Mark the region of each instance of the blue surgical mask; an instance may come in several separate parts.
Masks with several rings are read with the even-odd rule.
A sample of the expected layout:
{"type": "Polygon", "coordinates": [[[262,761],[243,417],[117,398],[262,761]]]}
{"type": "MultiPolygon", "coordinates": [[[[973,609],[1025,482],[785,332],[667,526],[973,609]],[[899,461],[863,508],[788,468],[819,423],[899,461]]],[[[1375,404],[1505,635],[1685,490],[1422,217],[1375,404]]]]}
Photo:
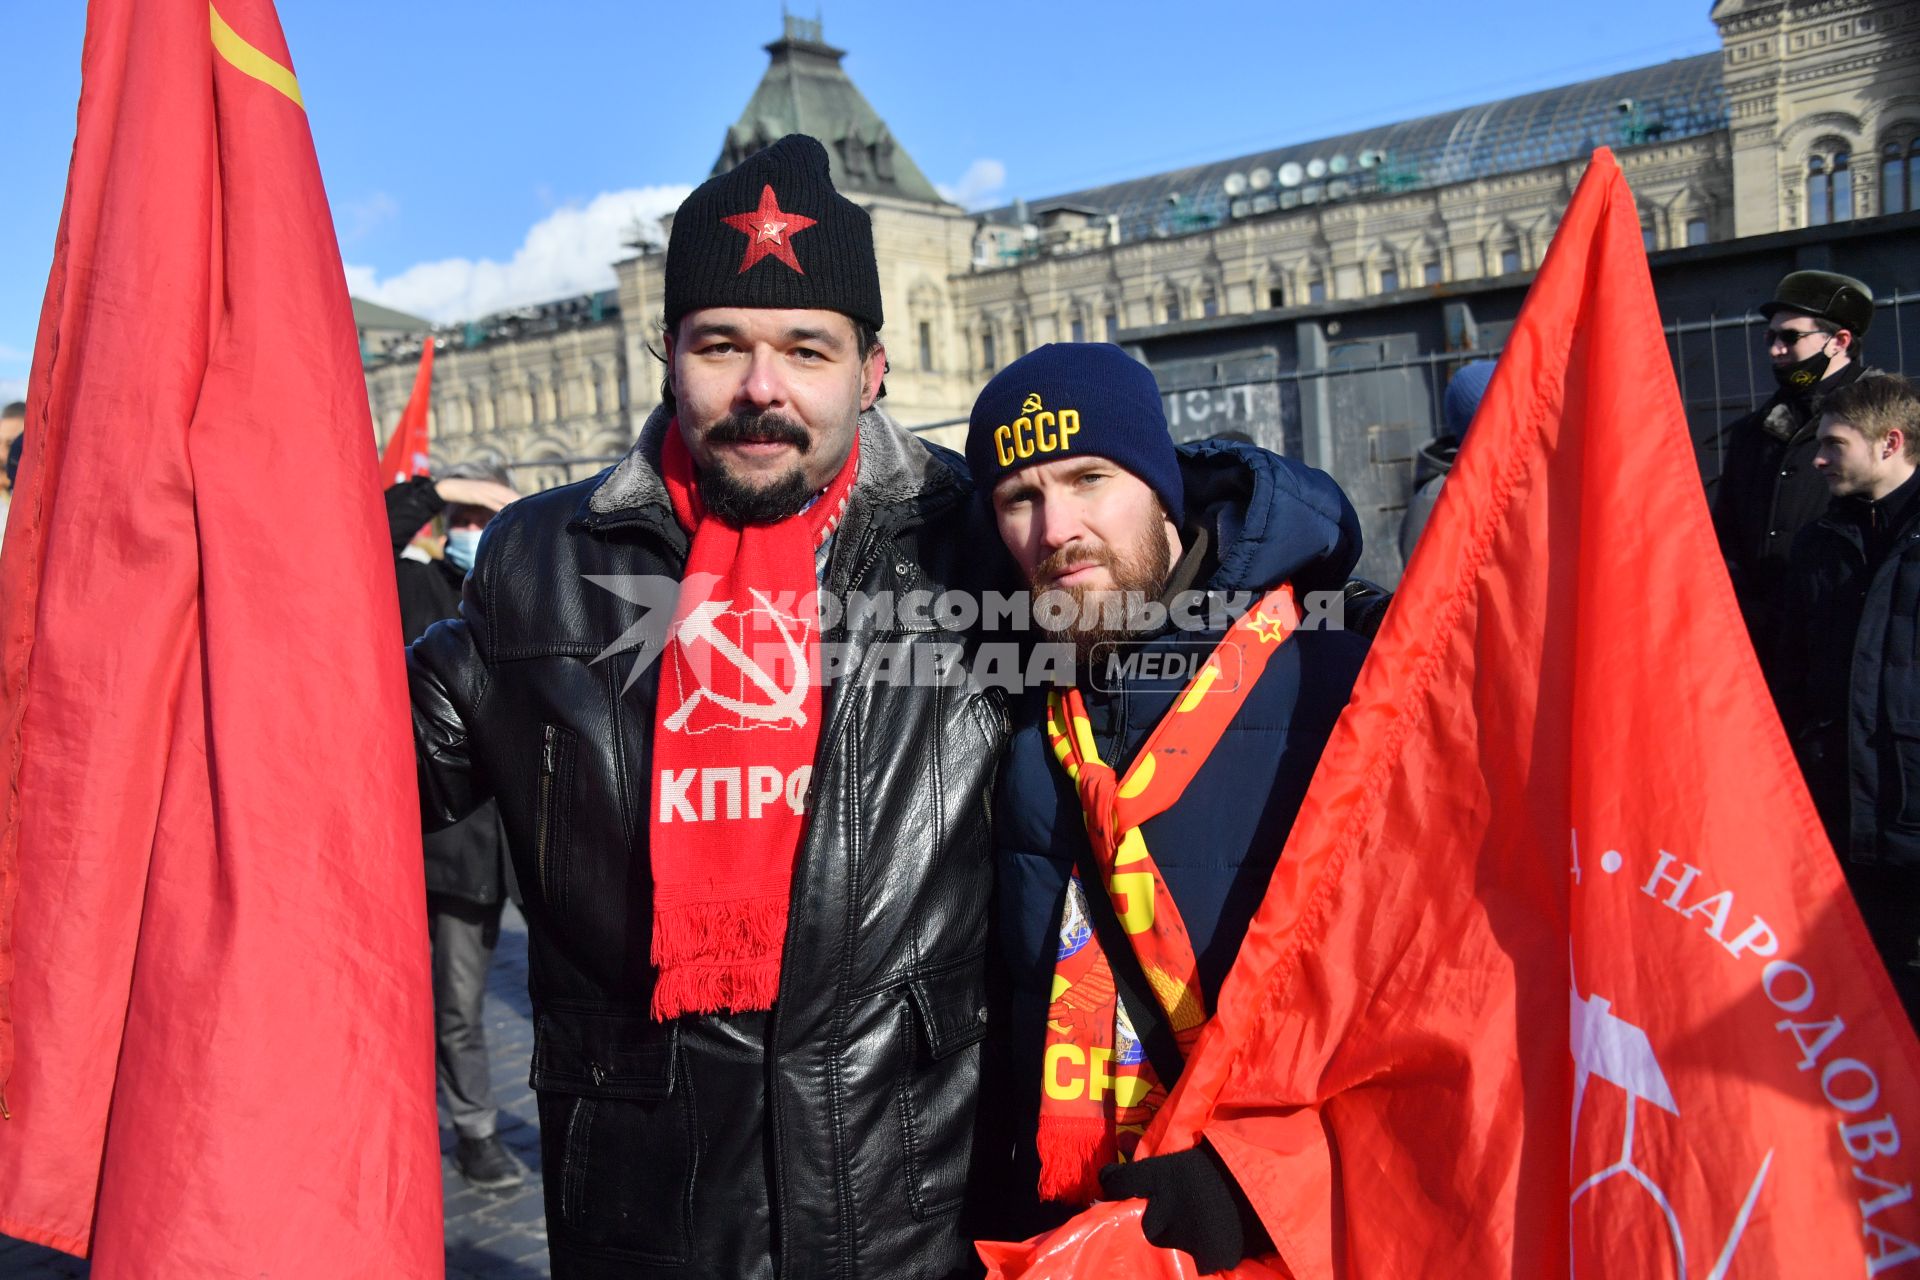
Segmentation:
{"type": "Polygon", "coordinates": [[[465,574],[471,572],[482,533],[481,529],[461,528],[448,532],[444,553],[445,559],[465,574]]]}

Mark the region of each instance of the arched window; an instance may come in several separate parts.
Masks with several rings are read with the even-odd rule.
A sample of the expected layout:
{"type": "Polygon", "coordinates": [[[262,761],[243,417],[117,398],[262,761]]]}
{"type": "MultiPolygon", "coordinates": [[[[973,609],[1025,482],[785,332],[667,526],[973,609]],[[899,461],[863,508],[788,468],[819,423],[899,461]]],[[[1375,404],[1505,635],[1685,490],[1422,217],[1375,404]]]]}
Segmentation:
{"type": "Polygon", "coordinates": [[[1204,288],[1201,299],[1201,314],[1206,317],[1216,317],[1219,313],[1219,305],[1217,292],[1212,284],[1207,284],[1204,288]]]}
{"type": "Polygon", "coordinates": [[[1920,133],[1910,137],[1897,137],[1886,142],[1882,147],[1880,176],[1881,200],[1879,212],[1889,214],[1920,210],[1920,133]]]}
{"type": "Polygon", "coordinates": [[[1397,266],[1388,265],[1381,268],[1379,275],[1380,291],[1384,293],[1391,293],[1397,291],[1400,287],[1400,280],[1397,266]]]}
{"type": "Polygon", "coordinates": [[[1165,321],[1169,323],[1177,322],[1182,318],[1181,303],[1178,291],[1170,287],[1165,291],[1164,302],[1165,321]]]}
{"type": "Polygon", "coordinates": [[[1310,304],[1324,303],[1328,296],[1326,281],[1324,276],[1317,267],[1309,279],[1308,286],[1308,300],[1310,304]]]}
{"type": "Polygon", "coordinates": [[[1829,153],[1815,153],[1809,157],[1806,183],[1807,205],[1807,226],[1819,226],[1850,220],[1853,216],[1852,177],[1849,152],[1842,145],[1836,144],[1836,149],[1829,153]]]}

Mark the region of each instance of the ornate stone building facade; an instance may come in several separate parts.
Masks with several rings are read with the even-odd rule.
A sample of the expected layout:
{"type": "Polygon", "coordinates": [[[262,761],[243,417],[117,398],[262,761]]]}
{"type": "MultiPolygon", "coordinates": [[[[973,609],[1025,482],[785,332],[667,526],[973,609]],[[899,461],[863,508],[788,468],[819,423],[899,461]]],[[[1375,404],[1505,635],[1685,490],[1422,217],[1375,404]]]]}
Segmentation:
{"type": "MultiPolygon", "coordinates": [[[[1207,315],[1295,310],[1310,315],[1364,298],[1534,270],[1594,146],[1613,147],[1638,198],[1646,246],[1654,250],[1920,208],[1920,5],[1894,0],[1718,0],[1711,13],[1722,34],[1722,51],[1380,128],[973,214],[943,200],[850,79],[815,23],[789,17],[760,86],[721,144],[715,172],[786,132],[809,132],[829,145],[836,184],[872,211],[887,317],[889,410],[899,419],[952,443],[977,388],[993,370],[1035,345],[1054,340],[1109,340],[1207,315]]],[[[618,290],[435,331],[434,449],[450,459],[488,453],[532,468],[522,482],[553,484],[626,447],[657,398],[662,256],[646,248],[616,265],[618,290]]],[[[376,422],[389,431],[411,387],[419,340],[398,343],[368,368],[376,422]]]]}

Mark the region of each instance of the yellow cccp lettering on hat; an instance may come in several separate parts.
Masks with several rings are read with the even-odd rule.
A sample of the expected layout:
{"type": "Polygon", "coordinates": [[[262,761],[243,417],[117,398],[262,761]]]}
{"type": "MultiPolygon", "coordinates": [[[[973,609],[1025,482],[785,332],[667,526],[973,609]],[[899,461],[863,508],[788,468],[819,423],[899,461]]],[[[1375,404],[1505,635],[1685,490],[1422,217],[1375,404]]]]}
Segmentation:
{"type": "Polygon", "coordinates": [[[995,429],[994,437],[996,456],[1001,467],[1010,467],[1038,456],[1071,449],[1071,437],[1081,429],[1078,410],[1062,409],[1057,413],[1046,410],[1039,393],[1030,393],[1022,404],[1022,416],[995,429]]]}

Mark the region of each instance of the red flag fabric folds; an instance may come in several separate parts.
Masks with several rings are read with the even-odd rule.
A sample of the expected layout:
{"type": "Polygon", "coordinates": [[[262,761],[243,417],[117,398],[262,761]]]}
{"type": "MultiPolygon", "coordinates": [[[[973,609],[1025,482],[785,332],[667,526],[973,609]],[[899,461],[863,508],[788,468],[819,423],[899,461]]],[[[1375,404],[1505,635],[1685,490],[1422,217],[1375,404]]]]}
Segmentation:
{"type": "Polygon", "coordinates": [[[23,465],[0,569],[0,738],[9,784],[0,808],[0,972],[7,980],[0,1067],[10,1119],[0,1122],[0,1231],[93,1256],[96,1280],[154,1276],[417,1277],[443,1273],[423,883],[397,603],[350,305],[298,85],[271,0],[91,0],[70,182],[34,357],[23,465]]]}
{"type": "Polygon", "coordinates": [[[413,477],[429,473],[429,449],[428,418],[434,349],[430,335],[425,341],[410,398],[381,456],[380,469],[382,483],[388,485],[402,483],[413,477]]]}
{"type": "MultiPolygon", "coordinates": [[[[1566,213],[1463,450],[1323,761],[1212,1021],[1143,1150],[1181,1150],[1204,1135],[1250,1194],[1278,1248],[1276,1262],[1296,1277],[1920,1275],[1920,1209],[1912,1195],[1920,1127],[1920,1051],[1846,891],[1771,705],[1720,564],[1672,376],[1645,358],[1660,329],[1631,193],[1610,153],[1599,151],[1566,213]]],[[[1129,1275],[1183,1275],[1143,1242],[1117,1268],[1129,1275]]],[[[1019,1258],[1000,1275],[1081,1275],[1071,1260],[1027,1269],[1019,1258]]],[[[1125,1207],[1104,1204],[1089,1212],[1116,1233],[1125,1207]]]]}

